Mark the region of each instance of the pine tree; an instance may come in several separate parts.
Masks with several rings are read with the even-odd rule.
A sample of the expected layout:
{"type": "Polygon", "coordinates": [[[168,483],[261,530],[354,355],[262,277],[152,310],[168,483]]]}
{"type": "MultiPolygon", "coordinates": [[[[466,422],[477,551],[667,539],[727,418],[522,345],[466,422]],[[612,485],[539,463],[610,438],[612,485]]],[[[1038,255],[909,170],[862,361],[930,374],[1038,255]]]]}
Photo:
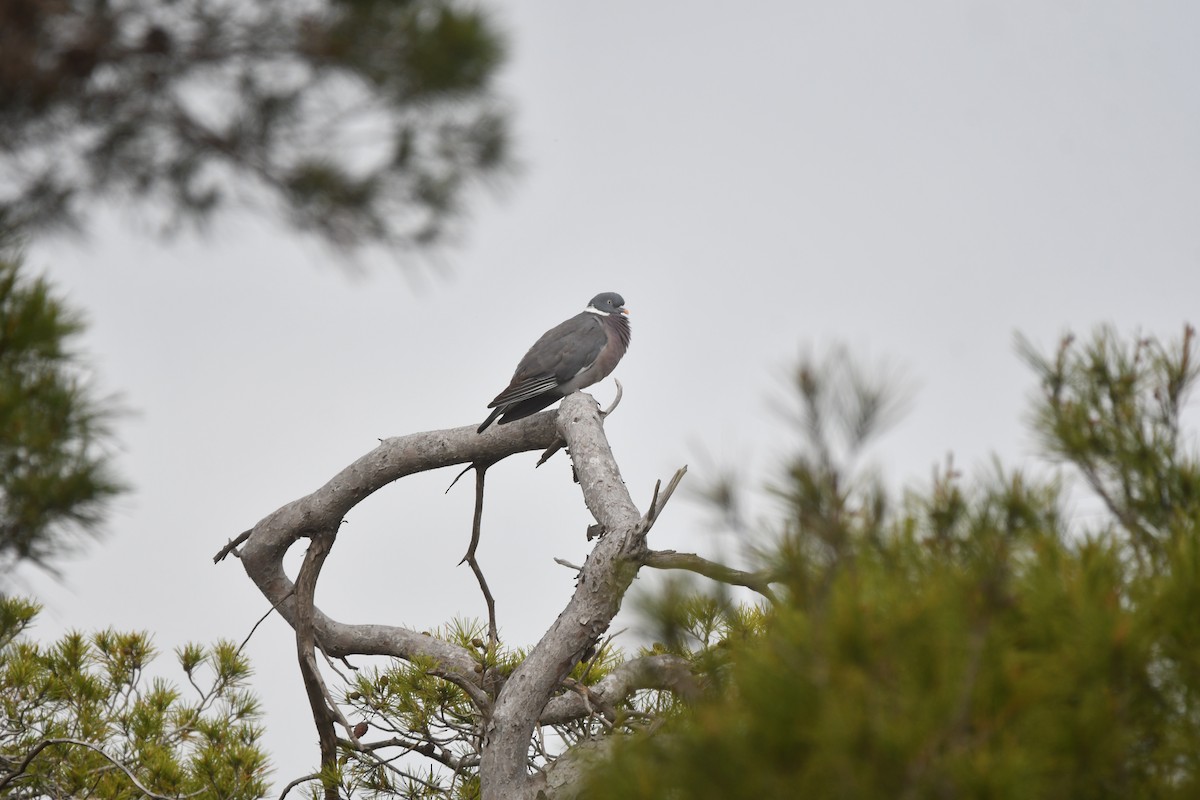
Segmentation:
{"type": "Polygon", "coordinates": [[[189,644],[175,653],[189,685],[185,691],[161,679],[148,679],[145,674],[156,655],[148,634],[104,631],[89,636],[71,632],[52,644],[40,645],[27,639],[26,632],[34,623],[39,607],[21,599],[0,597],[0,768],[0,795],[8,798],[79,797],[113,800],[134,797],[169,798],[190,797],[250,800],[264,795],[269,767],[258,743],[262,733],[257,702],[244,688],[251,672],[248,663],[233,644],[224,641],[211,647],[189,644]]]}
{"type": "MultiPolygon", "coordinates": [[[[761,634],[724,637],[713,651],[714,671],[708,695],[652,735],[621,737],[610,759],[597,762],[585,798],[970,797],[976,798],[1193,797],[1200,791],[1200,637],[1193,617],[1200,600],[1198,457],[1183,432],[1181,409],[1197,375],[1191,328],[1172,346],[1151,338],[1125,341],[1106,328],[1083,346],[1069,337],[1050,358],[1022,345],[1044,388],[1034,414],[1047,454],[1081,474],[1109,512],[1099,521],[1069,517],[1060,485],[999,468],[971,485],[949,467],[932,485],[892,509],[877,489],[826,457],[833,432],[862,430],[860,410],[872,404],[827,402],[853,396],[852,388],[805,370],[798,382],[813,438],[779,482],[782,534],[771,568],[778,579],[778,602],[765,608],[761,634]]],[[[676,604],[678,631],[695,627],[697,614],[676,604]]]]}
{"type": "Polygon", "coordinates": [[[68,306],[44,278],[26,278],[18,256],[0,254],[0,570],[24,561],[52,569],[52,560],[99,533],[110,502],[125,489],[114,470],[110,424],[117,410],[112,400],[99,394],[92,375],[73,348],[84,326],[80,315],[68,306]]]}
{"type": "Polygon", "coordinates": [[[370,244],[406,249],[426,245],[443,237],[462,210],[469,185],[501,174],[508,163],[507,117],[490,84],[505,52],[497,26],[479,8],[450,0],[193,1],[128,0],[124,2],[8,0],[0,4],[0,224],[32,233],[84,223],[96,200],[129,199],[169,231],[184,223],[205,224],[218,210],[254,208],[275,211],[298,230],[344,249],[370,244]]]}

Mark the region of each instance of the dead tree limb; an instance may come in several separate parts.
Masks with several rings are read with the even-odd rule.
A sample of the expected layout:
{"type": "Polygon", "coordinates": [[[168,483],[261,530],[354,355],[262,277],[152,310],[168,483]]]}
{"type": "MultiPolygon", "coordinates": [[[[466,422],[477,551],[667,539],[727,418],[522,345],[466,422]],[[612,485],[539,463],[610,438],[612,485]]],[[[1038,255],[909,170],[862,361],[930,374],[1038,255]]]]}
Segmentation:
{"type": "Polygon", "coordinates": [[[765,570],[750,572],[734,569],[722,564],[708,560],[698,555],[667,550],[647,552],[642,564],[657,569],[676,569],[692,572],[726,584],[746,587],[758,593],[772,602],[776,602],[777,598],[769,584],[776,580],[772,572],[765,570]]]}
{"type": "MultiPolygon", "coordinates": [[[[560,437],[552,410],[503,426],[497,426],[480,437],[474,426],[391,437],[335,475],[321,488],[276,510],[254,526],[242,540],[241,563],[250,578],[291,627],[296,627],[296,611],[293,585],[282,565],[287,550],[301,539],[323,530],[336,530],[347,512],[374,492],[396,480],[415,473],[481,460],[496,461],[518,453],[544,450],[560,437]]],[[[423,655],[437,660],[446,671],[452,671],[468,680],[475,680],[475,658],[469,650],[405,627],[381,624],[352,624],[335,620],[313,607],[313,630],[316,639],[331,658],[353,655],[384,655],[407,659],[423,655]]]]}
{"type": "Polygon", "coordinates": [[[475,575],[486,603],[488,614],[488,635],[489,647],[493,650],[499,644],[494,596],[491,593],[476,556],[476,551],[480,540],[482,521],[486,470],[489,465],[485,463],[476,463],[475,502],[470,543],[466,554],[460,563],[467,562],[475,575]]]}
{"type": "MultiPolygon", "coordinates": [[[[316,670],[315,647],[320,646],[327,656],[386,655],[408,660],[429,659],[438,665],[432,673],[463,688],[481,711],[482,737],[478,768],[483,799],[530,800],[549,787],[544,773],[529,774],[528,755],[535,728],[543,721],[589,715],[588,698],[578,693],[559,694],[571,669],[605,634],[639,568],[651,554],[644,539],[683,473],[679,471],[664,491],[658,491],[645,516],[634,506],[603,432],[600,413],[592,397],[577,392],[563,400],[560,407],[477,435],[475,425],[388,439],[330,479],[324,486],[268,515],[222,553],[239,546],[240,563],[268,601],[297,632],[297,652],[305,670],[306,688],[322,738],[323,762],[338,713],[316,670]],[[354,506],[388,483],[413,473],[460,464],[491,464],[516,453],[549,449],[565,441],[585,504],[606,535],[598,541],[578,573],[576,591],[554,624],[508,677],[476,673],[477,657],[470,649],[404,627],[382,624],[351,624],[332,619],[311,603],[320,564],[336,540],[343,518],[354,506]],[[313,541],[294,586],[284,570],[283,559],[289,548],[305,537],[313,541]]],[[[687,694],[686,665],[660,657],[630,661],[587,692],[610,706],[640,688],[666,688],[687,694]]]]}
{"type": "Polygon", "coordinates": [[[337,757],[336,713],[319,671],[315,653],[316,644],[313,631],[313,599],[320,570],[332,547],[336,528],[313,536],[298,574],[295,588],[296,608],[295,634],[299,666],[317,730],[320,747],[321,778],[326,800],[338,800],[337,757]]]}
{"type": "MultiPolygon", "coordinates": [[[[587,688],[590,694],[613,706],[638,689],[663,689],[672,691],[685,699],[692,699],[698,694],[699,686],[689,663],[683,657],[667,654],[661,654],[632,659],[621,664],[595,684],[587,688]]],[[[589,713],[585,698],[577,693],[565,693],[555,697],[547,704],[539,719],[540,724],[561,724],[584,717],[589,713]]]]}
{"type": "Polygon", "coordinates": [[[650,526],[633,503],[602,429],[598,408],[591,398],[577,392],[562,401],[557,420],[562,435],[566,442],[586,506],[607,534],[599,539],[578,575],[576,590],[562,613],[513,673],[497,697],[480,760],[480,779],[483,800],[533,797],[545,787],[545,775],[529,776],[525,759],[536,724],[551,697],[580,658],[601,638],[613,619],[646,551],[645,538],[650,526]]]}

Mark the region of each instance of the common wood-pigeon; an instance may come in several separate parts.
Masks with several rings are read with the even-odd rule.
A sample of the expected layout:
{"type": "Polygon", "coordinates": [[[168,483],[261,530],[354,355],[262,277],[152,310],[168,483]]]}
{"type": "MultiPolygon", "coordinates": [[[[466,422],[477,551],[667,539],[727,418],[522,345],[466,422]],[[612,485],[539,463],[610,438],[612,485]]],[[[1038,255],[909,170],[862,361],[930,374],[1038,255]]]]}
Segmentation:
{"type": "Polygon", "coordinates": [[[481,434],[499,417],[499,425],[532,415],[571,393],[596,383],[611,373],[628,348],[631,333],[623,298],[613,291],[595,295],[584,311],[548,331],[533,345],[520,362],[508,387],[487,406],[494,409],[477,430],[481,434]]]}

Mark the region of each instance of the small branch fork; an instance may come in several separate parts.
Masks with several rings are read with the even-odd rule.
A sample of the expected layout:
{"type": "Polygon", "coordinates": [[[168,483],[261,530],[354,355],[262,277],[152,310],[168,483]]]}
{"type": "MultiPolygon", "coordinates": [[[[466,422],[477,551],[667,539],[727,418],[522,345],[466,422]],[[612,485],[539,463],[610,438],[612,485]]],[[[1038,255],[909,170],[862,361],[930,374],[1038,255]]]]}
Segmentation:
{"type": "Polygon", "coordinates": [[[659,515],[681,482],[687,471],[686,465],[676,471],[666,489],[660,493],[661,481],[656,481],[654,492],[651,499],[650,508],[647,513],[645,519],[646,524],[653,525],[659,515]]]}
{"type": "Polygon", "coordinates": [[[499,642],[494,599],[476,557],[476,550],[480,539],[486,470],[490,465],[485,462],[475,464],[476,477],[475,488],[475,505],[473,517],[471,540],[466,554],[460,563],[467,562],[476,576],[486,603],[488,612],[488,631],[489,649],[493,651],[499,642]]]}
{"type": "MultiPolygon", "coordinates": [[[[482,800],[534,797],[548,789],[546,773],[528,774],[526,757],[536,726],[570,704],[587,715],[591,713],[592,699],[576,692],[550,699],[563,685],[572,668],[595,647],[607,630],[638,570],[648,532],[685,472],[678,471],[664,492],[657,486],[649,512],[644,517],[632,502],[604,433],[598,408],[578,394],[565,398],[557,417],[586,506],[597,521],[596,528],[604,532],[578,573],[575,592],[562,613],[514,671],[496,699],[487,740],[481,754],[480,769],[482,800]]],[[[611,705],[619,696],[598,695],[611,705]]]]}
{"type": "MultiPolygon", "coordinates": [[[[605,419],[615,411],[621,401],[623,394],[623,387],[619,380],[613,379],[616,386],[616,393],[612,402],[607,408],[600,412],[600,418],[605,419]]],[[[566,446],[566,440],[560,439],[550,447],[545,450],[534,467],[539,467],[546,463],[551,457],[566,446]]],[[[594,537],[588,536],[589,540],[594,537]]]]}
{"type": "MultiPolygon", "coordinates": [[[[662,551],[646,550],[640,560],[641,565],[659,569],[678,569],[692,572],[722,583],[745,587],[757,592],[775,604],[777,597],[769,585],[778,579],[770,569],[751,572],[742,571],[706,559],[698,555],[667,550],[662,551]]],[[[661,481],[656,483],[649,510],[645,518],[645,524],[652,525],[678,486],[687,470],[685,465],[675,473],[665,490],[660,493],[661,481]]]]}
{"type": "Polygon", "coordinates": [[[249,538],[253,531],[253,528],[240,534],[236,537],[228,542],[213,558],[214,564],[218,563],[228,556],[231,552],[238,556],[237,548],[249,538]]]}

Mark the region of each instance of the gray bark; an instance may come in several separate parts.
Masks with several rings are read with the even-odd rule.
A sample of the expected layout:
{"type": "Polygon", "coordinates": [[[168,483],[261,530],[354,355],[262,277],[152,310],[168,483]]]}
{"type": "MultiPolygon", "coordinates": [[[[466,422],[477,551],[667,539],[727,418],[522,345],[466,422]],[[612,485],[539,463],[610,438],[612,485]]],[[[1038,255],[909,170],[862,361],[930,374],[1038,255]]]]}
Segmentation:
{"type": "Polygon", "coordinates": [[[326,616],[319,608],[303,609],[319,646],[330,656],[385,655],[406,659],[422,656],[437,659],[440,674],[459,685],[478,685],[482,691],[470,691],[486,723],[479,766],[483,800],[511,800],[558,795],[559,781],[548,782],[545,774],[531,775],[527,766],[531,740],[539,720],[549,723],[580,718],[620,701],[639,688],[667,688],[689,694],[692,684],[685,661],[667,655],[631,660],[584,694],[569,692],[556,696],[569,672],[607,630],[637,572],[649,555],[644,539],[662,503],[643,516],[633,504],[603,432],[601,417],[591,396],[576,392],[563,400],[560,408],[478,434],[473,426],[391,438],[337,474],[320,489],[273,512],[253,527],[239,554],[247,574],[293,628],[298,623],[293,583],[283,570],[283,554],[301,539],[337,532],[346,513],[373,492],[395,480],[420,471],[473,462],[489,464],[519,452],[547,449],[565,440],[586,505],[604,532],[578,574],[576,591],[556,621],[507,680],[476,674],[473,655],[461,647],[396,625],[344,623],[326,616]]]}

